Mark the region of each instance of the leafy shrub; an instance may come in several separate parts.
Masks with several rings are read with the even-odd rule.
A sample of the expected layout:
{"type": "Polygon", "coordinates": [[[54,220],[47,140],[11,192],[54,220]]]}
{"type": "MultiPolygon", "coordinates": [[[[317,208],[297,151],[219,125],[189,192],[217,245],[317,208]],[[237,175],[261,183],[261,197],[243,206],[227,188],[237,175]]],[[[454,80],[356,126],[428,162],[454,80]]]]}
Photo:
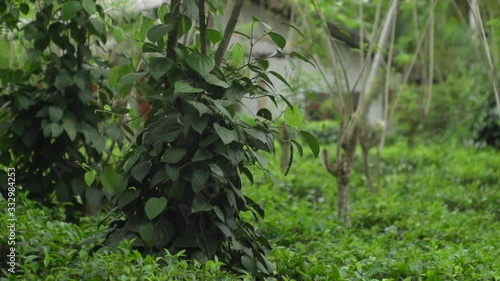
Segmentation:
{"type": "MultiPolygon", "coordinates": [[[[207,262],[203,265],[197,262],[190,262],[182,258],[183,254],[172,255],[167,252],[160,253],[156,256],[144,256],[136,250],[132,250],[132,241],[122,241],[117,249],[103,248],[95,251],[95,247],[103,240],[102,234],[104,226],[98,226],[104,216],[80,218],[80,226],[63,222],[65,216],[63,208],[49,208],[38,204],[26,198],[26,194],[19,192],[16,197],[20,202],[17,207],[17,227],[18,225],[16,253],[19,258],[17,268],[21,271],[17,274],[24,280],[169,280],[234,280],[239,277],[224,272],[222,263],[216,260],[207,262]],[[23,227],[30,224],[29,230],[23,227]],[[33,221],[42,222],[33,225],[33,221]]],[[[7,222],[7,212],[2,212],[0,218],[2,222],[7,222]]],[[[0,197],[0,207],[5,209],[7,205],[5,200],[0,197]]],[[[0,264],[1,275],[7,274],[5,270],[6,264],[0,264]]],[[[5,232],[7,228],[2,226],[1,235],[2,239],[7,236],[5,232]]],[[[0,278],[2,280],[18,280],[15,275],[9,275],[9,279],[0,278]]],[[[240,280],[250,280],[249,276],[241,275],[240,280]]],[[[6,241],[0,240],[0,245],[7,245],[6,241]]]]}
{"type": "MultiPolygon", "coordinates": [[[[285,82],[281,75],[268,69],[269,63],[263,59],[245,58],[245,54],[233,47],[227,61],[217,60],[225,39],[215,29],[206,34],[206,45],[195,43],[188,46],[176,41],[191,29],[193,24],[190,18],[179,11],[177,5],[172,1],[171,11],[165,3],[159,10],[166,12],[156,22],[144,19],[142,28],[142,51],[145,55],[147,68],[143,71],[127,74],[120,79],[123,84],[132,84],[144,91],[152,109],[148,116],[143,130],[137,137],[130,151],[124,156],[122,168],[128,183],[127,188],[118,198],[117,206],[124,214],[123,219],[115,220],[111,226],[111,232],[107,237],[107,245],[117,245],[122,239],[135,239],[133,246],[145,253],[159,253],[166,249],[175,254],[184,250],[187,257],[204,262],[216,256],[230,268],[256,276],[271,275],[275,267],[265,256],[270,246],[265,238],[254,231],[254,227],[240,217],[240,212],[251,211],[256,217],[264,215],[264,211],[251,199],[243,194],[240,173],[245,175],[252,181],[253,176],[248,167],[255,166],[265,171],[267,160],[259,152],[274,153],[274,134],[277,130],[271,111],[262,107],[251,122],[241,120],[234,109],[246,93],[252,98],[269,97],[275,100],[280,98],[279,94],[274,93],[268,75],[272,75],[285,82]],[[270,88],[262,87],[255,81],[265,81],[270,88]],[[214,56],[210,50],[217,48],[214,56]]],[[[265,35],[269,36],[276,44],[280,53],[287,41],[280,35],[269,30],[265,35]]],[[[280,97],[287,102],[292,120],[289,125],[293,126],[296,119],[302,120],[299,109],[291,106],[287,99],[280,97]]],[[[307,141],[317,145],[313,136],[302,131],[307,141]]],[[[197,24],[202,37],[207,30],[205,26],[197,24]]],[[[247,38],[252,46],[261,39],[247,38]]],[[[296,137],[299,131],[289,127],[296,137]]],[[[262,23],[255,19],[252,26],[262,23]]],[[[197,7],[204,13],[205,6],[197,7]]]]}
{"type": "MultiPolygon", "coordinates": [[[[17,36],[18,44],[26,47],[25,51],[28,57],[23,68],[13,69],[0,69],[0,101],[10,107],[1,111],[0,163],[4,166],[15,167],[23,172],[17,179],[24,189],[30,191],[30,197],[47,202],[54,191],[59,202],[70,202],[77,204],[76,196],[80,196],[87,208],[87,213],[99,212],[103,195],[111,197],[113,190],[102,190],[93,180],[83,179],[86,173],[95,170],[101,172],[108,168],[104,156],[110,154],[104,136],[103,124],[106,116],[102,114],[102,104],[108,104],[113,94],[107,87],[107,63],[93,56],[90,49],[91,42],[103,45],[106,41],[104,26],[105,15],[101,6],[95,5],[93,1],[46,1],[37,6],[33,1],[27,3],[16,1],[2,2],[1,23],[17,36]]],[[[112,129],[111,139],[121,140],[122,136],[112,129]]],[[[68,208],[68,212],[77,217],[78,212],[74,212],[68,208]]],[[[1,177],[3,183],[6,175],[2,170],[1,177]]]]}

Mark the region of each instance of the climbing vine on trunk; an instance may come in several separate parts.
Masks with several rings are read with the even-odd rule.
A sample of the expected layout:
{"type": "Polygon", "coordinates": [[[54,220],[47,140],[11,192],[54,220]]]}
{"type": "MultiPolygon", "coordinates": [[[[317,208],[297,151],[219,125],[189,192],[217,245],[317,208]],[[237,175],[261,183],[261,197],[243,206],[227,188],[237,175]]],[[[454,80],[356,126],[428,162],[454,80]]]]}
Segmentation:
{"type": "MultiPolygon", "coordinates": [[[[245,175],[253,183],[253,167],[266,171],[267,160],[261,153],[274,153],[274,135],[280,132],[269,109],[261,108],[252,122],[241,121],[235,113],[235,108],[245,94],[252,98],[268,97],[275,102],[282,97],[274,92],[268,74],[286,82],[280,74],[268,70],[269,62],[265,59],[255,59],[241,52],[241,44],[226,51],[234,27],[225,29],[225,33],[212,29],[208,33],[204,23],[193,23],[191,19],[182,13],[182,1],[172,1],[169,8],[165,3],[159,10],[169,11],[149,28],[142,43],[142,52],[147,67],[144,71],[128,74],[121,78],[122,82],[141,88],[152,107],[143,131],[139,133],[131,150],[124,156],[122,170],[128,180],[128,188],[118,197],[117,206],[124,214],[111,225],[113,230],[107,238],[108,244],[115,244],[122,239],[135,238],[134,245],[146,252],[160,252],[166,249],[174,253],[184,250],[188,257],[203,261],[216,256],[230,267],[242,269],[255,276],[268,275],[274,271],[274,265],[265,256],[269,248],[267,240],[256,232],[253,226],[241,218],[240,212],[251,211],[256,218],[264,216],[264,211],[250,198],[243,194],[241,175],[245,175]],[[191,29],[194,25],[208,41],[187,46],[180,43],[179,39],[191,29]],[[263,88],[259,82],[269,86],[263,88]]],[[[276,44],[279,53],[283,54],[286,41],[282,36],[270,30],[266,33],[276,44]]],[[[242,1],[237,1],[230,20],[237,20],[242,1]]],[[[302,132],[312,147],[319,151],[314,138],[309,134],[302,132]]],[[[258,39],[247,37],[250,44],[255,44],[258,39]]],[[[258,19],[254,18],[253,26],[263,24],[258,19]]],[[[199,7],[198,11],[203,12],[206,7],[199,7]]],[[[288,105],[299,114],[299,109],[288,105]]]]}

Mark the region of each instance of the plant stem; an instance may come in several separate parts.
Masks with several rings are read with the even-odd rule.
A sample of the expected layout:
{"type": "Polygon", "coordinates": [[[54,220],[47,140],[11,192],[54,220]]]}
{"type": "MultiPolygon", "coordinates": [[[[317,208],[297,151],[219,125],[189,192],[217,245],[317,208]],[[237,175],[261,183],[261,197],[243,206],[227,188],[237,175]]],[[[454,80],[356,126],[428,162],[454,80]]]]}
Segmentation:
{"type": "Polygon", "coordinates": [[[206,27],[205,10],[205,0],[199,0],[198,6],[199,10],[199,25],[200,35],[201,49],[201,53],[202,55],[206,55],[206,48],[207,50],[206,43],[206,31],[207,25],[206,27]]]}
{"type": "Polygon", "coordinates": [[[175,25],[174,26],[174,29],[170,32],[168,37],[167,54],[167,58],[171,59],[174,63],[176,58],[175,48],[177,44],[178,38],[178,28],[177,21],[180,10],[180,8],[181,0],[172,0],[171,3],[171,24],[175,25]]]}

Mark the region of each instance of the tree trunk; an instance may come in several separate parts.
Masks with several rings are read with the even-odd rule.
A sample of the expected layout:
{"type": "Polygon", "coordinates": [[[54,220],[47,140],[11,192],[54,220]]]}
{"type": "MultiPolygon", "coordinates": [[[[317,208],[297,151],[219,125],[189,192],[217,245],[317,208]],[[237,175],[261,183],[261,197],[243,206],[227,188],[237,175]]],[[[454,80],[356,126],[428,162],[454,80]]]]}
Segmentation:
{"type": "Polygon", "coordinates": [[[355,127],[351,137],[345,140],[342,146],[343,152],[337,162],[335,166],[335,175],[337,179],[338,192],[337,211],[337,215],[339,219],[343,222],[346,227],[351,227],[350,206],[350,177],[353,167],[355,159],[355,154],[358,138],[357,129],[355,127]]]}
{"type": "Polygon", "coordinates": [[[351,227],[350,206],[350,177],[355,159],[355,155],[358,138],[358,128],[354,127],[351,137],[345,139],[342,143],[342,153],[340,153],[339,158],[333,163],[329,158],[329,154],[327,150],[324,150],[324,163],[328,172],[337,178],[337,189],[338,193],[337,198],[337,216],[346,227],[351,227]]]}
{"type": "Polygon", "coordinates": [[[376,189],[374,185],[373,184],[369,163],[369,147],[362,145],[362,151],[363,163],[364,171],[370,191],[374,194],[376,193],[376,189]]]}

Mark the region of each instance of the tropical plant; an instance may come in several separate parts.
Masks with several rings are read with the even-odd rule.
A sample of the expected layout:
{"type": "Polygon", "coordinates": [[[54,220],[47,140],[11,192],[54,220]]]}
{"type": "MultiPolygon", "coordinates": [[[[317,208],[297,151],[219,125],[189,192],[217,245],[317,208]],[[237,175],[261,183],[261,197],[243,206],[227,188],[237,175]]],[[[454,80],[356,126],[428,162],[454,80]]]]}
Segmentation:
{"type": "MultiPolygon", "coordinates": [[[[243,121],[235,113],[235,107],[247,93],[250,98],[269,97],[275,102],[281,98],[288,104],[287,114],[288,130],[294,133],[293,138],[302,134],[317,154],[319,150],[316,140],[310,133],[298,131],[302,119],[299,108],[293,106],[283,97],[273,91],[273,85],[268,75],[272,75],[286,83],[285,79],[278,73],[268,70],[268,60],[246,56],[238,43],[226,52],[243,4],[241,0],[236,2],[224,31],[208,28],[205,23],[206,6],[210,14],[216,12],[211,1],[199,1],[196,6],[199,19],[197,23],[185,14],[182,8],[189,2],[171,1],[170,6],[163,4],[158,10],[159,19],[155,20],[144,20],[141,27],[144,32],[141,38],[143,58],[147,66],[144,71],[127,74],[120,79],[122,84],[133,85],[143,91],[152,108],[142,131],[138,135],[131,149],[124,157],[121,168],[128,182],[127,189],[118,197],[117,206],[122,213],[111,225],[111,232],[107,238],[108,245],[117,245],[121,240],[135,238],[133,245],[146,253],[159,252],[167,249],[174,254],[184,250],[187,256],[203,262],[216,256],[232,268],[238,268],[255,276],[271,274],[275,268],[265,255],[269,247],[267,240],[256,232],[253,226],[241,218],[240,212],[251,211],[256,217],[264,215],[264,211],[250,198],[243,194],[240,173],[253,180],[253,172],[249,167],[255,167],[267,173],[266,166],[267,160],[261,153],[274,153],[274,139],[280,128],[274,124],[276,120],[269,109],[261,108],[253,120],[243,121]],[[199,29],[198,39],[190,45],[183,45],[179,39],[193,28],[199,29]]],[[[284,55],[285,39],[270,27],[265,34],[271,38],[277,46],[278,53],[284,55]]],[[[245,35],[251,47],[262,39],[245,35]]],[[[252,27],[261,25],[267,28],[266,24],[254,18],[252,27]]],[[[292,140],[287,140],[296,147],[302,152],[301,144],[292,140]]]]}

